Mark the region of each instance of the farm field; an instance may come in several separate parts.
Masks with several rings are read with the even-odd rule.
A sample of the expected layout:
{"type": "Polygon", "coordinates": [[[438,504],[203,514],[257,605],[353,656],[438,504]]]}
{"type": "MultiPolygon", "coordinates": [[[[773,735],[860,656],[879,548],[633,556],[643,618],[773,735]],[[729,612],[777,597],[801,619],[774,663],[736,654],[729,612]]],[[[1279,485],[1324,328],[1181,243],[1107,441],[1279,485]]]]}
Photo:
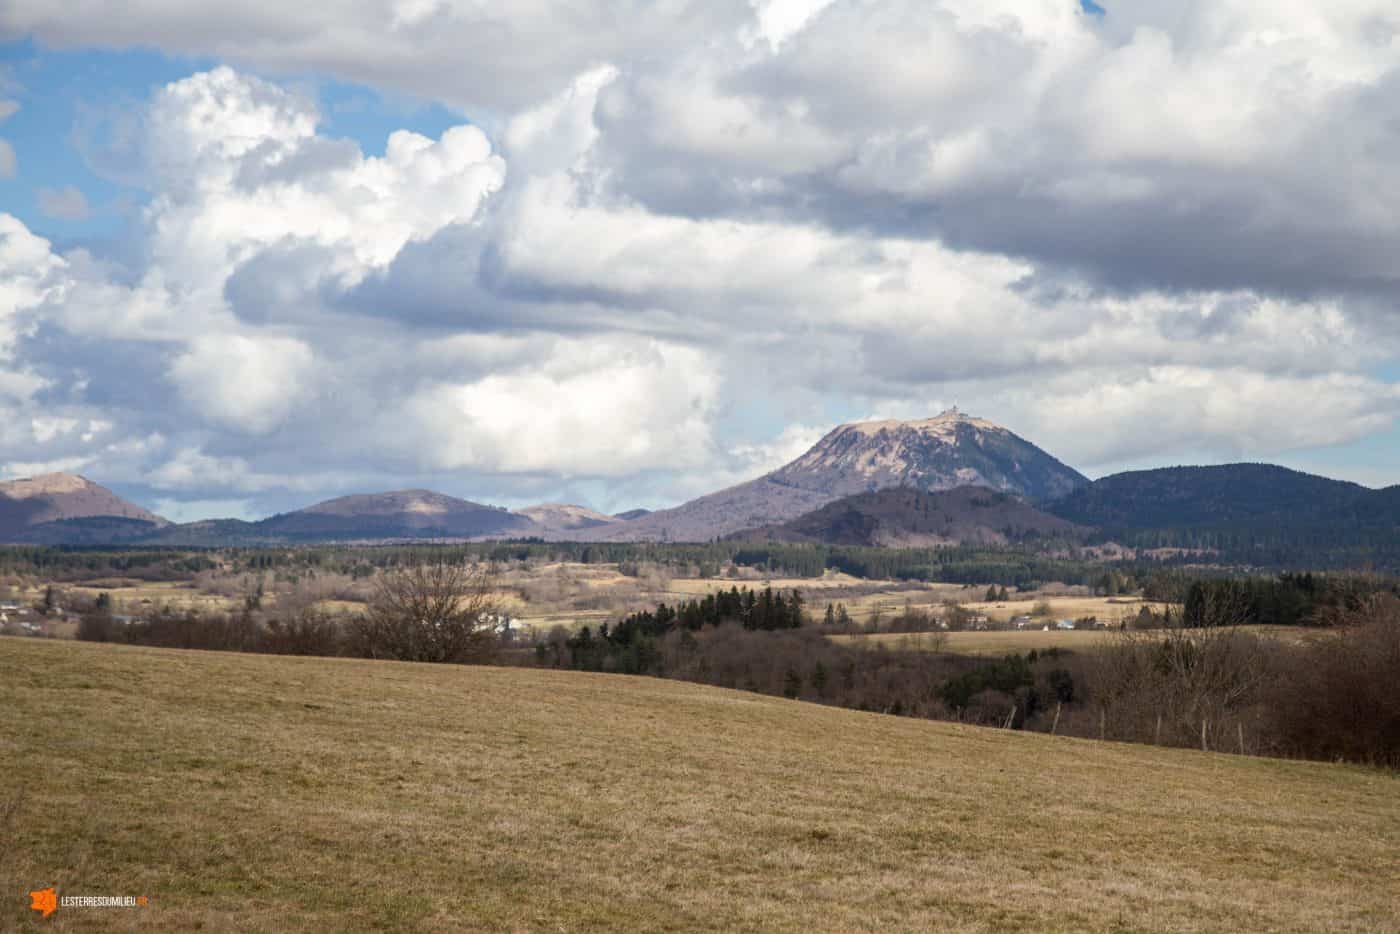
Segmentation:
{"type": "Polygon", "coordinates": [[[1024,631],[968,631],[929,633],[887,633],[828,636],[832,641],[842,644],[867,647],[882,645],[892,649],[906,648],[980,655],[1022,654],[1034,650],[1043,651],[1050,648],[1067,649],[1086,649],[1102,643],[1113,635],[1109,630],[1053,631],[1028,630],[1024,631]]]}
{"type": "Polygon", "coordinates": [[[0,757],[6,764],[0,806],[18,803],[0,837],[0,929],[39,929],[23,892],[53,884],[62,892],[146,895],[142,915],[62,908],[47,924],[65,929],[344,930],[729,930],[1360,931],[1400,930],[1400,778],[1369,769],[1077,740],[883,716],[663,680],[553,671],[225,654],[9,638],[0,641],[0,757]]]}
{"type": "MultiPolygon", "coordinates": [[[[884,645],[889,648],[905,648],[979,655],[1023,654],[1033,650],[1040,651],[1051,649],[1087,650],[1117,637],[1117,630],[1043,630],[1018,631],[967,631],[931,633],[884,633],[828,636],[834,643],[870,647],[884,645]]],[[[1297,641],[1312,638],[1327,638],[1326,631],[1301,629],[1297,627],[1249,626],[1242,629],[1248,633],[1277,639],[1297,641]]]]}
{"type": "MultiPolygon", "coordinates": [[[[58,585],[63,591],[81,600],[90,601],[102,593],[109,594],[117,612],[136,614],[152,612],[163,607],[169,607],[177,611],[226,612],[238,606],[238,600],[222,595],[203,591],[192,581],[160,581],[150,582],[133,579],[115,578],[103,578],[58,585]]],[[[17,591],[16,596],[28,603],[43,599],[44,586],[17,591]]]]}
{"type": "MultiPolygon", "coordinates": [[[[821,578],[765,577],[746,568],[740,576],[698,577],[673,576],[658,567],[628,576],[615,564],[548,563],[543,565],[506,567],[497,577],[495,597],[505,612],[540,631],[559,624],[571,629],[617,619],[636,610],[654,608],[658,602],[676,603],[735,587],[801,591],[811,612],[817,617],[828,602],[844,603],[853,621],[863,624],[878,616],[888,619],[907,608],[938,610],[951,601],[999,622],[1030,612],[1037,601],[1048,600],[1055,618],[1093,615],[1112,622],[1135,615],[1142,604],[1134,599],[1093,597],[1057,592],[1017,594],[1015,600],[984,604],[985,586],[864,579],[831,571],[821,578]]],[[[239,612],[245,599],[262,587],[261,604],[265,609],[310,604],[335,615],[360,613],[373,587],[370,581],[353,581],[343,575],[303,575],[292,581],[270,574],[236,572],[200,575],[183,581],[155,581],[110,577],[55,583],[69,604],[89,604],[104,592],[110,597],[115,612],[139,617],[168,608],[177,612],[222,613],[239,612]]],[[[11,588],[7,596],[31,604],[42,599],[46,584],[39,582],[22,589],[11,588]]]]}
{"type": "Polygon", "coordinates": [[[858,622],[868,621],[878,609],[886,619],[903,611],[906,603],[914,609],[935,611],[941,609],[947,600],[956,601],[969,612],[987,616],[992,622],[1005,623],[1018,616],[1031,615],[1039,603],[1049,605],[1050,615],[1036,619],[1039,625],[1061,619],[1077,619],[1093,617],[1111,626],[1135,617],[1144,605],[1160,614],[1168,604],[1144,601],[1135,597],[1109,597],[1066,594],[1052,591],[1017,594],[1015,599],[990,602],[984,600],[986,587],[957,587],[953,585],[930,585],[940,589],[930,593],[900,589],[892,581],[889,590],[881,590],[860,597],[848,604],[852,617],[858,622]]]}

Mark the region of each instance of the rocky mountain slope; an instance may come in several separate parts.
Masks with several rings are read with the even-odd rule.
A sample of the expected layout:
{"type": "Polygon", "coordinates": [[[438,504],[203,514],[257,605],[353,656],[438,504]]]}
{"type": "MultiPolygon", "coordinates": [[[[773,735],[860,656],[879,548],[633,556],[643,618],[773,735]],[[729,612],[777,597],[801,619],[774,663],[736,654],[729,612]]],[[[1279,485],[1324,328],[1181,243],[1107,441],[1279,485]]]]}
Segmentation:
{"type": "Polygon", "coordinates": [[[595,537],[607,540],[703,541],[748,529],[781,524],[846,496],[896,487],[937,492],[962,486],[980,486],[1041,501],[1067,495],[1090,482],[1084,476],[1003,427],[952,409],[934,418],[915,421],[871,421],[838,426],[796,460],[760,478],[639,519],[595,531],[595,537]]]}
{"type": "Polygon", "coordinates": [[[967,486],[933,493],[906,487],[859,494],[834,501],[810,513],[778,525],[736,533],[732,538],[741,540],[888,547],[924,547],[948,544],[996,545],[1031,540],[1080,537],[1089,530],[1035,508],[1019,497],[981,487],[967,486]]]}
{"type": "Polygon", "coordinates": [[[1061,497],[1089,483],[1084,476],[1008,430],[989,421],[969,416],[954,409],[930,419],[915,421],[871,421],[839,426],[801,457],[769,475],[776,483],[841,496],[900,486],[926,490],[942,490],[965,486],[983,486],[1040,501],[1061,497]]]}

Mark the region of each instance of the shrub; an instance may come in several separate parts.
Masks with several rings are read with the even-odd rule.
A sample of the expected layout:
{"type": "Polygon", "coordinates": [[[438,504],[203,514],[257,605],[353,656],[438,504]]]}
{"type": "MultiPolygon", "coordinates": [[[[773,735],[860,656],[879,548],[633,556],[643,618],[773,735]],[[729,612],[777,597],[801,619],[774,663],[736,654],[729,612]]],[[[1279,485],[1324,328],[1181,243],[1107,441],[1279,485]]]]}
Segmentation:
{"type": "Polygon", "coordinates": [[[1282,673],[1271,681],[1266,710],[1277,752],[1313,758],[1336,759],[1400,768],[1400,691],[1396,691],[1396,673],[1400,671],[1400,600],[1387,596],[1372,599],[1360,609],[1338,615],[1344,628],[1333,637],[1318,639],[1287,656],[1282,673]]]}

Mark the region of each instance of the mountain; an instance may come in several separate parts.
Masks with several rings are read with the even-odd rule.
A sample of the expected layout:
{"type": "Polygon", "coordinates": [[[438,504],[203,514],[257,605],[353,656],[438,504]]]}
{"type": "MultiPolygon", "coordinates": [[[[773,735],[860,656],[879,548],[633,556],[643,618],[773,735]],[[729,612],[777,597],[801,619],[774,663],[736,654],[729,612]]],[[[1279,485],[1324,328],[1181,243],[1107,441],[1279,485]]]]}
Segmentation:
{"type": "Polygon", "coordinates": [[[153,531],[167,524],[167,520],[117,496],[109,490],[80,476],[64,473],[51,473],[38,476],[0,483],[0,540],[12,542],[59,543],[100,543],[133,537],[153,531]]]}
{"type": "Polygon", "coordinates": [[[345,540],[504,537],[529,534],[537,528],[530,519],[498,507],[488,506],[426,490],[416,489],[383,493],[346,496],[319,503],[301,510],[275,516],[251,524],[246,533],[257,538],[288,540],[345,540]]]}
{"type": "Polygon", "coordinates": [[[737,540],[891,547],[924,547],[948,544],[994,545],[1059,537],[1079,538],[1089,530],[1037,509],[1018,497],[982,487],[965,486],[935,493],[911,488],[894,488],[842,498],[788,522],[732,535],[737,540]]]}
{"type": "Polygon", "coordinates": [[[598,531],[596,537],[608,540],[644,540],[703,541],[748,529],[781,524],[846,496],[896,487],[935,491],[978,485],[1040,501],[1064,496],[1089,483],[1088,479],[1009,430],[952,409],[932,419],[913,421],[874,421],[841,425],[829,433],[798,459],[762,477],[644,517],[598,531]]]}
{"type": "Polygon", "coordinates": [[[1005,428],[954,409],[930,419],[915,421],[874,421],[844,425],[833,430],[804,455],[768,476],[776,483],[841,496],[899,486],[928,490],[943,490],[968,485],[989,487],[1040,501],[1058,498],[1088,484],[1087,478],[1005,428]]]}
{"type": "Polygon", "coordinates": [[[611,518],[624,521],[635,520],[649,515],[653,511],[643,508],[638,508],[614,514],[611,518]]]}
{"type": "Polygon", "coordinates": [[[613,524],[620,520],[616,518],[578,505],[547,503],[516,510],[516,514],[527,518],[548,532],[565,532],[613,524]]]}
{"type": "Polygon", "coordinates": [[[1390,490],[1373,490],[1354,483],[1335,480],[1268,464],[1239,463],[1204,467],[1175,467],[1127,472],[1104,477],[1047,506],[1056,515],[1077,523],[1113,529],[1174,528],[1193,526],[1294,526],[1318,522],[1371,523],[1400,515],[1400,496],[1390,490]]]}

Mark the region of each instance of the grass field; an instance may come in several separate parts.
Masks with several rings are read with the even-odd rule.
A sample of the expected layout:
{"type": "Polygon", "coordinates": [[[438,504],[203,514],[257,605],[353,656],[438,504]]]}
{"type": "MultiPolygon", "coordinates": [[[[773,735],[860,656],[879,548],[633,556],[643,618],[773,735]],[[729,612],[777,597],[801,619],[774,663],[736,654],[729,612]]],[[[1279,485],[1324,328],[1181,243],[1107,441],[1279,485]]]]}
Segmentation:
{"type": "MultiPolygon", "coordinates": [[[[202,592],[191,582],[146,582],[137,580],[107,578],[73,584],[58,585],[60,589],[85,601],[91,601],[103,592],[109,595],[117,612],[136,614],[147,614],[166,607],[178,611],[192,610],[207,613],[227,612],[239,606],[239,601],[219,595],[202,592]]],[[[44,586],[31,588],[16,595],[24,602],[31,603],[43,598],[44,586]]]]}
{"type": "Polygon", "coordinates": [[[0,806],[26,788],[17,816],[0,831],[0,929],[276,931],[299,930],[554,930],[1367,931],[1400,930],[1400,779],[1374,770],[1092,742],[882,716],[667,681],[574,673],[200,653],[13,638],[0,640],[0,760],[5,762],[0,806]],[[41,925],[23,893],[52,884],[63,894],[148,895],[150,906],[129,911],[64,909],[41,925]]]}

